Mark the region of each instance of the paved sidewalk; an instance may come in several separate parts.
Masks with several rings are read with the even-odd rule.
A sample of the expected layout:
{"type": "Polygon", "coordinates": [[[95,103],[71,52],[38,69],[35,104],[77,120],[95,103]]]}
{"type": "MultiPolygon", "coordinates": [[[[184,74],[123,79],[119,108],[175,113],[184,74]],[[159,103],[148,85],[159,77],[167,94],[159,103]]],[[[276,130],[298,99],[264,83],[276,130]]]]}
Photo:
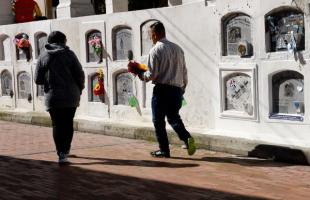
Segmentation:
{"type": "Polygon", "coordinates": [[[262,160],[240,157],[222,153],[200,150],[192,157],[187,156],[185,151],[178,146],[172,146],[172,159],[159,159],[150,157],[148,152],[157,148],[156,144],[143,141],[126,139],[86,133],[75,133],[70,166],[58,166],[50,128],[0,121],[0,200],[127,200],[171,200],[218,200],[227,199],[231,200],[256,199],[285,199],[289,200],[310,199],[310,166],[296,166],[262,160]]]}

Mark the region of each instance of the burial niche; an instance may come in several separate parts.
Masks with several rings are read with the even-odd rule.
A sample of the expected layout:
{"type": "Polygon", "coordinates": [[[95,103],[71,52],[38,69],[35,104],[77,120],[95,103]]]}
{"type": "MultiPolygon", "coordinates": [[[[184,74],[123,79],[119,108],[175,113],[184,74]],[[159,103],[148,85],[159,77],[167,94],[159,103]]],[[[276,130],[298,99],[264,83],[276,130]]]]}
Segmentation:
{"type": "Polygon", "coordinates": [[[101,63],[103,58],[103,49],[102,36],[101,32],[97,30],[93,30],[86,34],[86,39],[87,45],[86,43],[87,50],[86,48],[87,56],[87,62],[96,62],[101,63]]]}
{"type": "MultiPolygon", "coordinates": [[[[293,115],[304,115],[305,111],[304,102],[304,76],[296,71],[287,70],[278,73],[272,76],[272,81],[271,79],[272,87],[272,115],[270,116],[275,116],[276,114],[293,115]]],[[[294,120],[295,118],[284,117],[283,119],[289,119],[294,120]]]]}
{"type": "Polygon", "coordinates": [[[31,57],[31,46],[29,40],[29,36],[25,33],[20,33],[15,36],[14,41],[16,48],[16,56],[17,60],[25,60],[30,61],[31,57]]]}
{"type": "Polygon", "coordinates": [[[21,99],[29,99],[30,96],[31,98],[31,81],[30,74],[26,72],[20,72],[17,79],[18,81],[18,98],[21,99]]]}
{"type": "Polygon", "coordinates": [[[227,75],[224,79],[225,89],[224,87],[225,94],[224,92],[225,98],[225,105],[224,110],[227,111],[236,111],[245,113],[250,116],[254,115],[253,114],[253,103],[251,78],[249,75],[242,73],[238,72],[227,75]]]}
{"type": "Polygon", "coordinates": [[[97,73],[95,73],[91,74],[88,78],[89,87],[88,92],[88,101],[91,102],[104,102],[104,98],[100,98],[100,96],[98,95],[94,95],[94,92],[93,91],[98,81],[98,77],[97,73]]]}
{"type": "Polygon", "coordinates": [[[140,29],[141,33],[141,55],[148,55],[148,54],[150,50],[153,46],[153,43],[151,39],[150,30],[150,26],[156,22],[160,22],[157,20],[148,20],[142,24],[140,29]]]}
{"type": "Polygon", "coordinates": [[[9,37],[6,35],[0,35],[0,61],[4,61],[8,59],[9,55],[8,55],[10,51],[8,50],[11,49],[7,47],[9,47],[9,37]]]}
{"type": "Polygon", "coordinates": [[[11,96],[12,92],[13,92],[12,87],[12,77],[9,71],[8,70],[4,70],[1,74],[1,82],[2,96],[11,96]]]}
{"type": "Polygon", "coordinates": [[[115,82],[116,86],[115,104],[118,105],[129,105],[128,100],[133,94],[133,80],[132,75],[126,72],[122,72],[118,74],[117,74],[115,82]]]}
{"type": "Polygon", "coordinates": [[[130,27],[117,27],[113,29],[113,56],[114,60],[128,60],[128,51],[132,51],[132,31],[130,27]]]}
{"type": "Polygon", "coordinates": [[[167,7],[168,5],[168,0],[143,0],[145,1],[139,0],[128,0],[128,9],[129,11],[138,10],[148,9],[152,8],[167,7]]]}
{"type": "Polygon", "coordinates": [[[36,43],[35,51],[35,55],[37,59],[44,51],[45,53],[45,46],[47,43],[47,34],[42,32],[41,32],[35,35],[35,45],[36,43]]]}
{"type": "Polygon", "coordinates": [[[304,19],[304,15],[302,11],[292,8],[285,7],[283,8],[279,8],[271,12],[265,16],[265,28],[266,52],[274,52],[285,51],[289,50],[296,51],[305,50],[305,34],[304,19]]]}
{"type": "Polygon", "coordinates": [[[95,14],[106,14],[106,4],[105,0],[93,0],[91,1],[92,3],[94,8],[95,14]]]}
{"type": "Polygon", "coordinates": [[[223,40],[222,38],[223,44],[223,56],[238,55],[242,57],[249,57],[253,55],[252,39],[251,32],[251,20],[250,16],[247,15],[242,13],[237,13],[233,14],[230,14],[223,18],[222,20],[223,40]]]}

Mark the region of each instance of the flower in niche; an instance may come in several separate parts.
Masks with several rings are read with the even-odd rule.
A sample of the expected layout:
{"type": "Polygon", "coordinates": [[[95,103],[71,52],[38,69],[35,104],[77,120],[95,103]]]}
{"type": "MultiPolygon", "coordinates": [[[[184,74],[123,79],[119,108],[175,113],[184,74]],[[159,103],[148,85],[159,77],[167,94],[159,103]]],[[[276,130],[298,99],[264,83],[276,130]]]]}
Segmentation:
{"type": "Polygon", "coordinates": [[[103,70],[101,69],[99,69],[97,73],[96,72],[98,82],[97,83],[94,88],[93,91],[95,96],[104,95],[105,93],[104,86],[103,82],[104,78],[103,70]]]}
{"type": "Polygon", "coordinates": [[[14,41],[14,43],[18,49],[21,49],[26,55],[27,62],[28,60],[29,62],[31,58],[31,54],[30,51],[31,45],[29,40],[29,36],[28,35],[24,33],[19,33],[21,34],[16,35],[14,41]]]}
{"type": "Polygon", "coordinates": [[[89,39],[88,43],[93,49],[93,50],[97,56],[99,56],[100,59],[99,62],[102,62],[102,50],[103,46],[102,42],[101,37],[100,37],[96,35],[92,37],[90,38],[92,39],[89,39]]]}

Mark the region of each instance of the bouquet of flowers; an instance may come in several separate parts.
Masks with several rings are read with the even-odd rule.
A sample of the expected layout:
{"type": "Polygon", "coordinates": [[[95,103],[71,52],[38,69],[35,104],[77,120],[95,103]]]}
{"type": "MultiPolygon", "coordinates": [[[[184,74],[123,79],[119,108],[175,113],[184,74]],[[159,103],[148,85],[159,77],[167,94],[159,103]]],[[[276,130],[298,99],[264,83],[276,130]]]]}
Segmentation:
{"type": "Polygon", "coordinates": [[[26,48],[30,48],[30,43],[28,39],[23,37],[21,39],[17,39],[16,37],[15,41],[15,45],[19,48],[22,49],[26,48]]]}
{"type": "Polygon", "coordinates": [[[104,95],[105,91],[104,92],[103,76],[103,70],[101,69],[99,69],[97,73],[96,73],[98,81],[93,90],[94,94],[94,95],[98,96],[99,95],[104,95]]]}
{"type": "Polygon", "coordinates": [[[27,60],[28,62],[31,58],[30,49],[31,45],[29,41],[29,37],[25,34],[19,34],[15,37],[14,42],[17,48],[23,50],[26,55],[27,60]]]}
{"type": "Polygon", "coordinates": [[[135,75],[141,75],[148,70],[148,67],[144,64],[133,61],[130,61],[128,64],[128,72],[133,73],[135,75]]]}
{"type": "Polygon", "coordinates": [[[96,54],[99,56],[101,54],[102,50],[102,42],[100,37],[96,36],[93,37],[93,38],[88,41],[88,42],[91,46],[96,54]]]}

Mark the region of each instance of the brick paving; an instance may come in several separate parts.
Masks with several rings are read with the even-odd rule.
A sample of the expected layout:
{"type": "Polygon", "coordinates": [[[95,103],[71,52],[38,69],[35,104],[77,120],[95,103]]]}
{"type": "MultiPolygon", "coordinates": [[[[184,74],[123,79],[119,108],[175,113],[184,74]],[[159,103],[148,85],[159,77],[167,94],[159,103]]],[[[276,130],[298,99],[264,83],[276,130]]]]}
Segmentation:
{"type": "Polygon", "coordinates": [[[269,199],[310,200],[310,167],[291,165],[264,160],[241,157],[223,153],[200,150],[192,157],[187,156],[185,151],[178,146],[172,146],[172,158],[166,159],[153,158],[149,156],[149,151],[156,149],[156,144],[143,141],[112,137],[102,135],[85,133],[75,133],[70,159],[71,164],[67,166],[58,166],[50,128],[0,121],[0,200],[128,200],[210,200],[218,200],[269,199]]]}

